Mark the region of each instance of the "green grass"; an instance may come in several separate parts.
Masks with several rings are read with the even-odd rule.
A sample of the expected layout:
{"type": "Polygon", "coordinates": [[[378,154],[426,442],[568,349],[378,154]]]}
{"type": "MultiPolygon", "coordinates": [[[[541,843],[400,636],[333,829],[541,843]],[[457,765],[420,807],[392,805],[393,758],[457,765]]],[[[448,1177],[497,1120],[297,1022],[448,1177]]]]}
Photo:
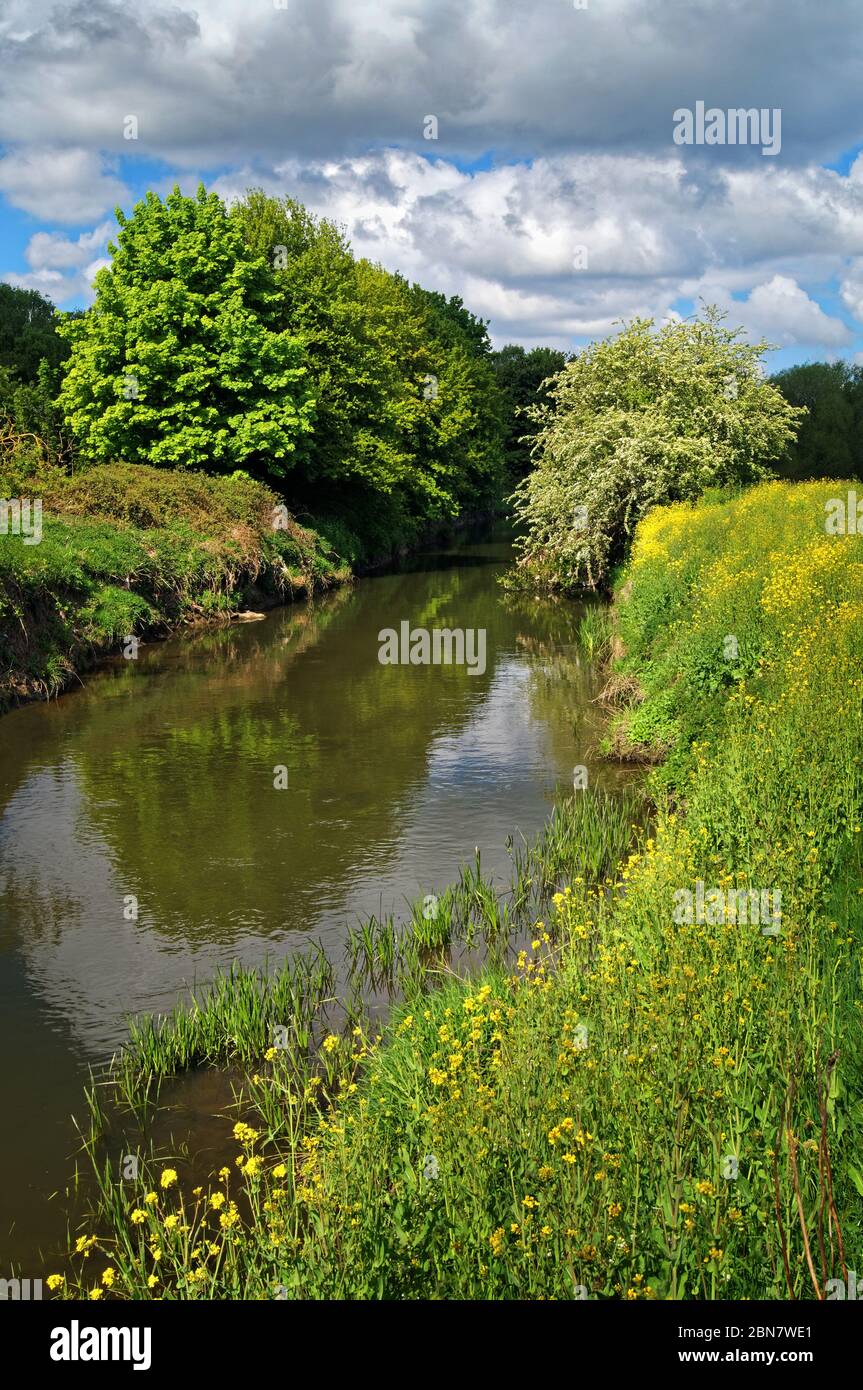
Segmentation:
{"type": "Polygon", "coordinates": [[[612,628],[607,605],[596,603],[588,606],[579,625],[578,636],[579,644],[591,660],[605,660],[609,652],[612,635],[612,628]]]}
{"type": "Polygon", "coordinates": [[[0,496],[42,497],[43,533],[40,544],[25,545],[18,535],[0,535],[0,710],[19,699],[57,693],[74,674],[117,646],[124,636],[164,633],[184,623],[227,619],[251,603],[289,598],[348,578],[348,567],[314,534],[287,517],[285,529],[272,529],[276,495],[244,476],[221,479],[116,463],[71,476],[47,467],[29,479],[9,465],[0,474],[0,496]]]}

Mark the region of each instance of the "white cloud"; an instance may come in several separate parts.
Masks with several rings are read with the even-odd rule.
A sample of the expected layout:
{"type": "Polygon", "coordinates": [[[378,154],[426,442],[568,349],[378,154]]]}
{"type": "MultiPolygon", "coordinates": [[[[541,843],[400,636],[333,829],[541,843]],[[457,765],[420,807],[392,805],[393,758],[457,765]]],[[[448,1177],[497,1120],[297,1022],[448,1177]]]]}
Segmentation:
{"type": "Polygon", "coordinates": [[[778,274],[755,286],[743,301],[732,299],[722,286],[705,283],[702,288],[703,298],[728,311],[730,318],[744,327],[752,338],[765,338],[777,346],[816,345],[823,349],[848,346],[853,340],[853,334],[843,321],[827,314],[792,277],[778,274]]]}
{"type": "Polygon", "coordinates": [[[0,278],[20,287],[37,289],[59,305],[82,299],[88,303],[93,299],[92,283],[98,270],[110,264],[109,256],[95,253],[104,251],[114,229],[113,223],[104,222],[89,232],[82,233],[74,241],[61,232],[38,232],[32,236],[25,251],[25,257],[31,269],[26,273],[8,272],[0,278]]]}
{"type": "Polygon", "coordinates": [[[817,303],[819,287],[840,285],[844,308],[863,316],[863,155],[846,178],[820,165],[859,140],[857,87],[863,44],[854,0],[835,0],[830,12],[777,0],[727,0],[719,8],[697,0],[601,0],[578,12],[569,0],[298,0],[279,10],[270,0],[135,0],[7,0],[0,15],[1,139],[12,142],[0,160],[0,193],[48,225],[30,240],[26,281],[68,299],[82,293],[103,249],[101,227],[74,240],[48,227],[92,224],[129,196],[115,167],[121,154],[166,161],[162,193],[177,179],[190,192],[199,172],[222,170],[214,185],[227,196],[254,184],[290,194],[346,225],[356,252],[464,300],[491,321],[494,338],[562,343],[610,332],[615,321],[641,313],[665,320],[686,300],[712,296],[753,334],[831,352],[848,343],[848,327],[817,303]],[[673,110],[699,100],[720,106],[783,107],[782,156],[772,161],[744,148],[681,149],[672,143],[673,110]],[[465,173],[464,160],[493,150],[505,152],[491,167],[465,173]],[[439,140],[422,140],[423,120],[430,113],[439,119],[439,140]],[[123,123],[130,114],[139,120],[139,140],[123,140],[123,123]],[[572,260],[578,246],[587,248],[587,268],[577,270],[572,260]],[[813,75],[830,71],[829,92],[813,75]]]}
{"type": "Polygon", "coordinates": [[[105,221],[89,232],[82,233],[74,240],[59,232],[40,232],[32,235],[25,252],[26,259],[35,272],[47,268],[58,270],[84,267],[92,259],[94,251],[103,250],[115,229],[115,224],[105,221]]]}
{"type": "MultiPolygon", "coordinates": [[[[438,116],[440,153],[477,154],[492,148],[529,156],[564,151],[668,152],[672,148],[673,110],[700,100],[724,108],[745,104],[784,108],[782,162],[829,158],[859,140],[859,80],[863,43],[857,0],[832,0],[829,7],[774,0],[724,0],[721,5],[692,0],[597,0],[581,12],[568,0],[312,0],[290,0],[283,10],[268,0],[135,0],[6,0],[0,20],[0,64],[4,85],[0,140],[71,144],[128,153],[122,130],[123,116],[136,113],[140,122],[139,152],[185,166],[239,163],[252,151],[273,161],[287,154],[325,158],[390,144],[422,148],[423,118],[438,116]]],[[[693,163],[752,162],[752,150],[714,147],[711,153],[691,151],[693,163]]]]}
{"type": "Polygon", "coordinates": [[[848,273],[841,283],[841,294],[843,301],[855,318],[863,322],[863,257],[856,259],[850,263],[848,273]]]}
{"type": "Polygon", "coordinates": [[[473,311],[491,319],[495,340],[566,339],[607,334],[618,320],[639,315],[667,318],[677,300],[705,298],[722,306],[754,335],[782,344],[845,345],[850,339],[845,323],[825,312],[801,285],[819,284],[842,272],[853,248],[863,246],[863,185],[825,169],[773,172],[727,171],[699,181],[676,156],[564,155],[472,173],[404,151],[389,150],[340,160],[285,162],[265,173],[249,167],[218,179],[215,186],[229,200],[254,183],[298,197],[315,211],[344,223],[356,252],[440,290],[461,295],[473,311]],[[587,267],[576,270],[573,253],[579,245],[587,250],[587,267]]]}
{"type": "Polygon", "coordinates": [[[90,221],[129,198],[127,187],[106,167],[103,158],[84,149],[33,147],[13,150],[0,159],[0,190],[11,204],[47,221],[72,225],[90,221]]]}

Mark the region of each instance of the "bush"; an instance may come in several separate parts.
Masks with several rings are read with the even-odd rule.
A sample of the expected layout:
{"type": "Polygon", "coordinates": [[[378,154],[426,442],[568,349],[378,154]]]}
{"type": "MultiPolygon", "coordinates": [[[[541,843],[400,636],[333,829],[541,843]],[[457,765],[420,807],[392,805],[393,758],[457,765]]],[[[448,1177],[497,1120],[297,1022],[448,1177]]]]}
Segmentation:
{"type": "Polygon", "coordinates": [[[793,437],[795,423],[803,412],[790,406],[775,387],[763,380],[762,359],[768,345],[739,342],[740,332],[723,328],[720,315],[709,308],[701,321],[669,324],[655,331],[650,320],[636,320],[613,339],[591,345],[567,364],[550,389],[551,404],[534,412],[541,425],[536,443],[536,466],[516,492],[516,515],[525,530],[519,546],[518,578],[547,588],[568,590],[604,586],[613,567],[622,557],[638,522],[655,505],[699,497],[708,487],[738,486],[769,476],[768,465],[793,437]]]}

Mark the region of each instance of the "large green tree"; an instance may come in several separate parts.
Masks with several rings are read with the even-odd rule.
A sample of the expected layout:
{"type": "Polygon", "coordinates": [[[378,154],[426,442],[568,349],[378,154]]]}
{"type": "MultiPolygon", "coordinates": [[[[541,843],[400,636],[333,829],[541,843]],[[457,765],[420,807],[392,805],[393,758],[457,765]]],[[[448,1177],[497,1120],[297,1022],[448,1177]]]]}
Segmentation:
{"type": "Polygon", "coordinates": [[[519,561],[522,574],[541,585],[569,589],[603,585],[613,564],[620,558],[639,519],[655,505],[696,498],[708,488],[742,485],[770,476],[769,464],[783,453],[801,415],[764,376],[763,359],[769,344],[742,341],[742,330],[727,329],[719,312],[708,307],[700,319],[666,324],[657,331],[652,320],[637,319],[612,338],[591,345],[568,362],[551,387],[549,404],[536,408],[538,427],[536,465],[517,491],[517,515],[524,529],[519,561]]]}
{"type": "Polygon", "coordinates": [[[386,322],[369,296],[342,229],[326,219],[317,219],[292,198],[278,199],[254,188],[232,208],[231,219],[241,230],[252,253],[270,263],[279,294],[280,324],[303,337],[316,398],[315,438],[305,469],[308,480],[319,484],[350,480],[387,493],[401,482],[406,462],[397,445],[400,381],[391,368],[392,351],[404,326],[386,322]]]}
{"type": "Polygon", "coordinates": [[[241,468],[261,477],[284,478],[306,449],[312,428],[314,403],[302,339],[281,327],[281,298],[266,259],[253,254],[219,198],[200,187],[196,198],[183,196],[177,187],[164,201],[150,192],[127,219],[118,209],[120,231],[110,249],[113,263],[96,275],[96,301],[84,318],[63,321],[61,331],[71,344],[71,355],[60,394],[60,404],[79,441],[82,459],[95,462],[124,459],[162,466],[229,472],[241,468]]]}
{"type": "Polygon", "coordinates": [[[385,515],[389,529],[403,531],[487,502],[495,491],[500,449],[498,394],[488,358],[490,347],[485,323],[471,314],[458,298],[429,292],[365,260],[354,260],[343,230],[327,220],[315,218],[292,198],[277,199],[253,189],[231,209],[252,252],[269,260],[282,296],[282,325],[303,334],[318,407],[314,443],[304,471],[310,508],[338,510],[363,531],[385,515]]]}

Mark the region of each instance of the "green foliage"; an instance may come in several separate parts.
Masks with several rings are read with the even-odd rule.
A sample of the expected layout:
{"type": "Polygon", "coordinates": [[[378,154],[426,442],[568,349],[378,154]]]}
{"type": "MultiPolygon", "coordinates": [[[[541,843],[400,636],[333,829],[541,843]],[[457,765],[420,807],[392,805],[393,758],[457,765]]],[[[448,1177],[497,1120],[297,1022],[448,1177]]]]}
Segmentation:
{"type": "Polygon", "coordinates": [[[780,477],[795,481],[823,478],[863,477],[863,369],[840,362],[826,363],[816,362],[791,367],[775,375],[771,380],[791,405],[806,408],[797,436],[786,457],[775,463],[775,470],[780,477]]]}
{"type": "MultiPolygon", "coordinates": [[[[247,476],[212,477],[199,472],[173,472],[147,466],[116,463],[87,469],[70,476],[56,468],[46,468],[37,479],[39,493],[48,512],[85,518],[96,516],[126,525],[146,529],[165,527],[179,520],[200,532],[211,531],[215,537],[246,534],[260,540],[272,533],[274,510],[279,500],[273,492],[247,476]]],[[[17,492],[23,487],[23,480],[18,480],[17,492]]]]}
{"type": "Polygon", "coordinates": [[[198,470],[278,482],[295,515],[323,516],[339,527],[355,563],[388,558],[442,520],[495,509],[502,499],[502,399],[492,368],[487,326],[458,299],[427,290],[353,256],[343,230],[289,198],[279,200],[253,189],[229,211],[202,187],[192,199],[175,190],[164,200],[149,192],[128,218],[118,210],[119,229],[110,266],[99,272],[93,309],[59,316],[42,296],[3,287],[0,304],[0,450],[5,465],[31,474],[45,462],[110,465],[119,460],[176,470],[198,470]]]}
{"type": "Polygon", "coordinates": [[[436,321],[436,336],[449,346],[462,346],[473,356],[481,359],[491,356],[491,344],[488,334],[488,320],[483,320],[474,315],[464,304],[460,296],[447,297],[441,292],[427,290],[415,283],[411,287],[411,294],[436,321]]]}
{"type": "Polygon", "coordinates": [[[281,323],[304,338],[316,402],[314,444],[300,471],[291,477],[291,496],[296,510],[341,518],[357,538],[361,552],[384,556],[398,542],[411,542],[425,523],[495,503],[500,498],[500,405],[489,363],[486,327],[456,299],[428,292],[370,263],[354,260],[343,232],[328,220],[315,218],[291,198],[277,199],[253,189],[230,212],[254,255],[268,260],[281,294],[281,323]]]}
{"type": "Polygon", "coordinates": [[[280,200],[253,189],[231,209],[231,221],[241,232],[252,254],[270,264],[278,288],[280,324],[303,336],[316,399],[315,446],[307,461],[308,480],[357,478],[382,491],[390,490],[399,479],[387,429],[382,430],[384,411],[395,388],[377,344],[371,309],[361,293],[355,262],[343,233],[331,222],[315,219],[302,205],[289,198],[280,200]]]}
{"type": "MultiPolygon", "coordinates": [[[[248,971],[220,981],[199,1009],[182,1006],[162,1024],[137,1027],[117,1074],[123,1095],[139,1104],[163,1075],[204,1060],[248,1065],[229,1120],[243,1159],[205,1183],[182,1157],[164,1179],[154,1154],[131,1194],[112,1167],[102,1169],[90,1240],[118,1270],[113,1292],[122,1297],[230,1298],[363,1299],[815,1299],[863,1255],[859,1157],[863,1134],[863,1033],[860,1004],[863,765],[863,538],[824,534],[824,503],[834,488],[771,483],[711,505],[658,507],[641,524],[616,603],[629,679],[645,697],[632,714],[673,740],[649,833],[632,836],[639,808],[584,792],[560,806],[538,844],[514,852],[511,892],[485,881],[478,862],[439,898],[432,918],[417,904],[402,930],[391,920],[368,922],[350,938],[351,964],[377,982],[374,1020],[310,1026],[310,995],[304,983],[282,1047],[269,1047],[267,989],[248,971]],[[678,897],[705,887],[782,894],[777,933],[744,916],[679,918],[678,897]],[[730,635],[737,637],[736,677],[714,688],[730,635]],[[383,983],[405,995],[384,1026],[377,1015],[383,983]]],[[[82,1258],[62,1296],[85,1295],[93,1263],[82,1258]]]]}
{"type": "Polygon", "coordinates": [[[244,607],[249,585],[282,599],[347,578],[347,567],[319,537],[288,516],[285,529],[273,529],[278,497],[265,486],[247,477],[218,478],[127,464],[96,466],[73,476],[43,463],[40,471],[29,478],[19,457],[16,470],[0,468],[0,496],[41,497],[43,505],[43,534],[40,544],[26,546],[19,535],[0,535],[0,709],[19,698],[54,693],[96,656],[110,651],[127,634],[163,633],[179,623],[230,616],[244,607]]]}
{"type": "Polygon", "coordinates": [[[128,219],[118,210],[120,228],[111,266],[100,271],[95,279],[96,303],[83,319],[65,318],[60,327],[72,348],[59,400],[86,462],[111,462],[117,459],[227,474],[242,465],[257,477],[285,477],[307,445],[313,421],[313,403],[301,339],[279,327],[279,296],[267,262],[249,253],[238,226],[228,217],[221,200],[200,188],[196,199],[183,196],[177,187],[164,202],[150,192],[128,219]]]}
{"type": "Polygon", "coordinates": [[[18,288],[0,281],[0,368],[8,371],[16,381],[32,384],[37,381],[41,361],[47,361],[49,368],[56,368],[68,355],[68,349],[58,333],[56,311],[52,303],[36,290],[18,288]]]}
{"type": "MultiPolygon", "coordinates": [[[[18,289],[0,282],[0,437],[0,454],[5,457],[13,447],[34,453],[47,452],[55,458],[70,461],[72,454],[72,442],[55,402],[60,383],[62,363],[68,358],[69,349],[58,331],[58,318],[54,306],[37,291],[18,289]]],[[[69,318],[81,317],[77,312],[69,318]]]]}
{"type": "MultiPolygon", "coordinates": [[[[625,653],[615,668],[616,678],[639,683],[639,701],[623,715],[624,746],[635,752],[643,744],[662,743],[669,756],[652,775],[657,783],[677,782],[691,761],[693,744],[728,738],[727,720],[741,717],[751,690],[785,702],[784,719],[792,718],[781,682],[802,696],[815,685],[813,667],[817,665],[819,679],[839,687],[845,676],[836,655],[817,656],[822,645],[837,653],[854,634],[855,620],[848,605],[857,601],[861,538],[825,535],[825,504],[837,491],[836,483],[766,483],[729,500],[656,509],[638,528],[628,572],[619,578],[618,629],[625,653]],[[828,635],[837,623],[844,629],[841,637],[828,635]],[[797,679],[791,682],[788,666],[797,666],[797,679]]],[[[800,765],[804,779],[814,776],[812,744],[823,724],[814,702],[808,712],[813,728],[805,740],[810,752],[800,765]]],[[[794,781],[786,768],[787,793],[777,792],[776,812],[786,815],[794,781]]],[[[773,760],[766,755],[759,774],[764,798],[773,760]]],[[[826,810],[838,794],[825,784],[819,796],[826,810]]],[[[824,753],[817,759],[819,787],[831,762],[824,753]]],[[[837,696],[825,693],[825,708],[832,708],[837,696]]],[[[856,656],[847,655],[849,673],[858,663],[856,656]]]]}
{"type": "Polygon", "coordinates": [[[566,353],[545,347],[536,347],[528,352],[520,345],[508,344],[491,356],[499,387],[504,397],[507,429],[504,449],[507,471],[513,488],[531,469],[531,453],[538,429],[538,419],[527,414],[528,408],[544,406],[548,400],[547,381],[562,372],[567,360],[566,353]]]}
{"type": "Polygon", "coordinates": [[[594,603],[587,607],[579,625],[578,634],[579,644],[591,660],[606,660],[612,639],[612,626],[606,604],[594,603]]]}
{"type": "Polygon", "coordinates": [[[31,441],[33,447],[56,461],[70,463],[74,456],[74,442],[70,433],[66,428],[55,400],[61,379],[60,368],[51,366],[46,358],[40,362],[34,382],[17,381],[6,369],[0,369],[0,414],[11,424],[13,433],[31,441]]]}
{"type": "Polygon", "coordinates": [[[505,405],[494,373],[485,323],[471,314],[458,297],[447,298],[414,284],[409,288],[409,299],[418,311],[429,362],[423,393],[428,409],[421,422],[424,453],[436,478],[446,480],[447,489],[456,504],[454,514],[462,510],[479,510],[499,501],[504,480],[502,452],[505,405]]]}
{"type": "Polygon", "coordinates": [[[602,585],[624,552],[638,521],[655,505],[698,497],[708,487],[747,484],[769,475],[767,466],[791,440],[800,411],[787,404],[778,389],[763,379],[761,363],[768,344],[740,342],[741,330],[728,330],[717,312],[709,308],[702,319],[654,328],[651,320],[635,320],[616,337],[590,346],[568,363],[550,389],[551,404],[533,411],[539,426],[535,467],[516,492],[516,513],[525,531],[519,543],[519,576],[529,582],[565,590],[602,585]]]}

